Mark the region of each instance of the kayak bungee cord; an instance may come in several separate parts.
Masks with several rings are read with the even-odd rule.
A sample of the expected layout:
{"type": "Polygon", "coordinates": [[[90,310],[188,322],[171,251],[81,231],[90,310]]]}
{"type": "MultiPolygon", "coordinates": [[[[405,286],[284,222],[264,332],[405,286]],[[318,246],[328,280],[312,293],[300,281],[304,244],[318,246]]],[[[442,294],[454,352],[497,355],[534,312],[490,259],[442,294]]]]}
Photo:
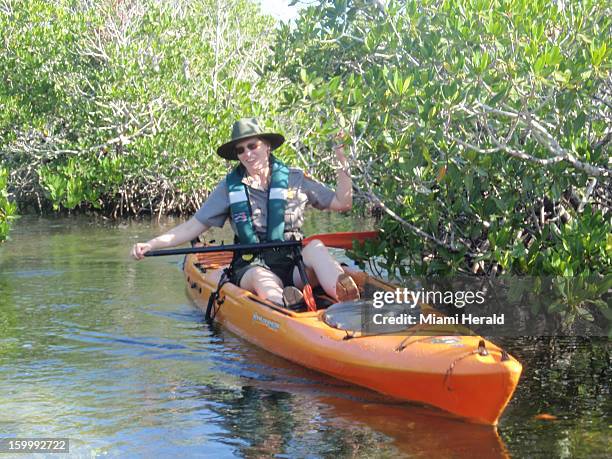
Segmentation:
{"type": "Polygon", "coordinates": [[[231,274],[231,264],[230,267],[224,269],[219,281],[217,285],[217,289],[213,292],[211,294],[209,298],[205,314],[205,320],[211,324],[214,320],[216,315],[224,301],[219,301],[220,291],[226,283],[230,282],[231,274]],[[217,303],[218,306],[212,315],[212,312],[214,303],[217,303]]]}
{"type": "MultiPolygon", "coordinates": [[[[455,359],[450,365],[445,374],[443,381],[444,386],[446,387],[449,392],[454,390],[450,385],[450,379],[453,374],[453,371],[457,363],[458,363],[466,358],[474,355],[487,356],[492,356],[491,351],[486,350],[485,341],[481,339],[478,344],[478,348],[466,354],[455,359]]],[[[500,364],[508,359],[507,353],[505,351],[501,351],[494,350],[501,354],[501,361],[498,363],[500,364]]]]}

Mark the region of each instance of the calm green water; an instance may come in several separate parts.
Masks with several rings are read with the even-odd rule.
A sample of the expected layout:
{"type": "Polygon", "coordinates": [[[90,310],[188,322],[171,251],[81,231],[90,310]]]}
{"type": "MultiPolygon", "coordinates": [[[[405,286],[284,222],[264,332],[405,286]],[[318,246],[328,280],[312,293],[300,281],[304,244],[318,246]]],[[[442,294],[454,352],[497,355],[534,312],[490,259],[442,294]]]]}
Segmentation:
{"type": "MultiPolygon", "coordinates": [[[[179,257],[161,257],[136,263],[127,256],[133,242],[154,236],[179,221],[114,223],[100,219],[24,217],[16,223],[10,240],[0,247],[0,437],[70,437],[72,457],[111,456],[154,457],[174,455],[200,457],[604,457],[609,454],[611,421],[610,384],[612,374],[609,342],[576,339],[496,340],[524,363],[524,373],[516,393],[497,430],[447,419],[436,411],[407,404],[398,404],[375,394],[304,369],[255,348],[218,327],[209,327],[185,294],[179,257]],[[533,418],[541,412],[558,416],[557,421],[540,421],[533,418]]],[[[307,234],[354,227],[354,223],[314,213],[306,226],[307,234]]],[[[230,241],[229,235],[217,231],[215,238],[230,241]]]]}

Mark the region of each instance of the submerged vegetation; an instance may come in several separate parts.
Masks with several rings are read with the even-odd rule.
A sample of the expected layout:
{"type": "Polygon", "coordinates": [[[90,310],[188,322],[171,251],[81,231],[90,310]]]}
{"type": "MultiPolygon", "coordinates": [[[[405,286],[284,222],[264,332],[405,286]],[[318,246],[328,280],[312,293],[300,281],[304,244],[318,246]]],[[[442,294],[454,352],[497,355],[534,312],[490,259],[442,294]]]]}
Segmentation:
{"type": "MultiPolygon", "coordinates": [[[[320,1],[305,6],[295,24],[277,26],[250,1],[175,0],[87,1],[0,1],[0,36],[5,45],[0,52],[0,165],[9,171],[8,188],[21,209],[97,209],[113,216],[193,212],[228,167],[214,153],[238,116],[260,116],[287,134],[288,144],[279,152],[323,180],[333,181],[330,140],[340,127],[350,136],[352,172],[362,207],[378,215],[383,237],[353,254],[360,257],[383,256],[386,270],[402,275],[468,273],[491,276],[503,273],[541,275],[610,277],[612,249],[610,144],[612,140],[611,16],[608,1],[563,2],[510,0],[320,1]]],[[[587,283],[581,291],[594,291],[587,283]]]]}

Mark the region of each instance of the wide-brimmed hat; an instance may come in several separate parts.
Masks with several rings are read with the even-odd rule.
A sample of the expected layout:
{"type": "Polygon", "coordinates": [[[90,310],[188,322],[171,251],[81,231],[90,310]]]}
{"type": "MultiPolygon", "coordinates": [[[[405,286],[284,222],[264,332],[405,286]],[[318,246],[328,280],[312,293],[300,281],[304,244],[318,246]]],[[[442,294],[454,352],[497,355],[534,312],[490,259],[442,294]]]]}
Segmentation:
{"type": "Polygon", "coordinates": [[[241,141],[251,137],[258,137],[264,139],[270,143],[271,150],[276,149],[284,143],[285,139],[282,135],[275,133],[267,133],[262,130],[256,118],[244,118],[237,121],[233,124],[231,137],[230,141],[218,147],[217,152],[219,155],[225,159],[232,160],[238,160],[235,150],[235,145],[241,141]]]}

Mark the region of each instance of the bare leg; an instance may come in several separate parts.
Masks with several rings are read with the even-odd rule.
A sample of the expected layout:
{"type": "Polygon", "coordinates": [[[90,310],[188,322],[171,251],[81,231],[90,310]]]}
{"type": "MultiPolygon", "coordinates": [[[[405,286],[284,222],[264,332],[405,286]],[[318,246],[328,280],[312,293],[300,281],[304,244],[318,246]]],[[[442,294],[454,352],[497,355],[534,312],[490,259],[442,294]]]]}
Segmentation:
{"type": "MultiPolygon", "coordinates": [[[[314,273],[318,282],[327,294],[333,298],[337,298],[336,289],[336,284],[339,276],[345,272],[340,265],[332,256],[325,245],[320,240],[312,240],[302,251],[302,255],[307,271],[311,285],[317,285],[313,278],[312,273],[314,273]]],[[[303,287],[299,273],[296,266],[293,275],[294,284],[299,287],[303,287]]]]}
{"type": "Polygon", "coordinates": [[[259,266],[257,266],[250,269],[245,273],[240,282],[240,287],[244,289],[252,292],[264,299],[266,299],[280,305],[283,305],[282,293],[283,285],[281,279],[269,270],[259,266]]]}

